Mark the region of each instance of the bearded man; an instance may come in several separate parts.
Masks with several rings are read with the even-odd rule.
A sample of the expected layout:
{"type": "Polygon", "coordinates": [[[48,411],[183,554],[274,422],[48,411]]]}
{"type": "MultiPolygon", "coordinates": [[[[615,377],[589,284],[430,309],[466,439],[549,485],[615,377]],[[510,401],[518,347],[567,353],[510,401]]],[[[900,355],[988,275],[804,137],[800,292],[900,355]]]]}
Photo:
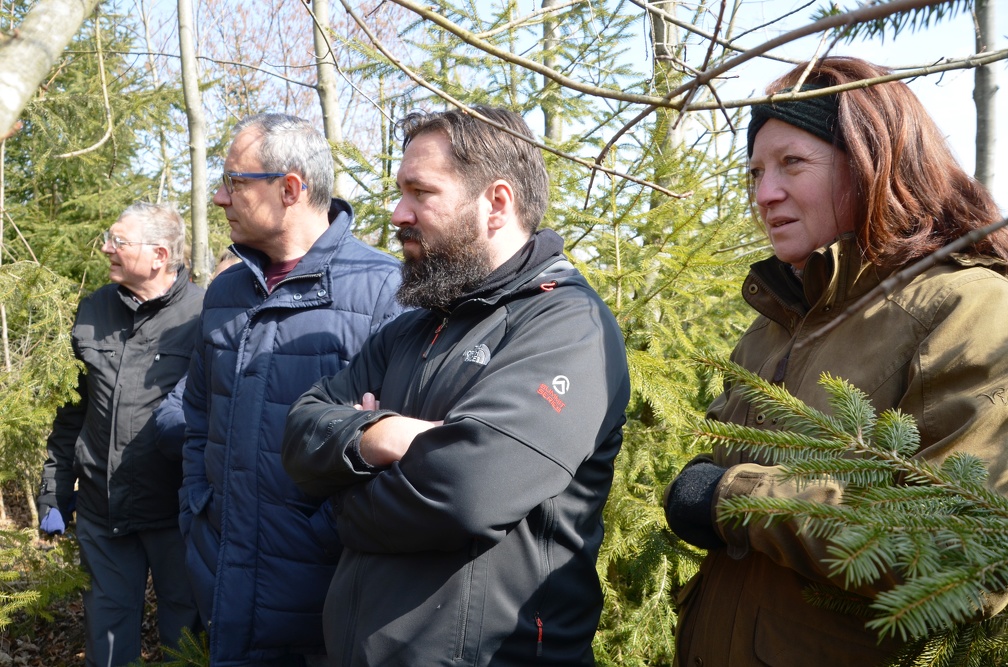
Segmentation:
{"type": "Polygon", "coordinates": [[[612,483],[613,461],[621,445],[630,385],[620,328],[604,302],[563,255],[563,240],[551,230],[536,231],[548,204],[548,178],[542,156],[521,116],[502,109],[475,107],[494,126],[459,111],[409,115],[398,124],[404,136],[404,155],[396,178],[402,195],[392,215],[405,256],[398,301],[416,307],[370,338],[344,371],[318,382],[291,407],[282,450],[285,469],[306,494],[330,497],[344,549],[326,600],[323,623],[329,660],[339,665],[465,665],[593,664],[591,645],[601,612],[602,598],[595,565],[603,535],[602,510],[612,483]]]}

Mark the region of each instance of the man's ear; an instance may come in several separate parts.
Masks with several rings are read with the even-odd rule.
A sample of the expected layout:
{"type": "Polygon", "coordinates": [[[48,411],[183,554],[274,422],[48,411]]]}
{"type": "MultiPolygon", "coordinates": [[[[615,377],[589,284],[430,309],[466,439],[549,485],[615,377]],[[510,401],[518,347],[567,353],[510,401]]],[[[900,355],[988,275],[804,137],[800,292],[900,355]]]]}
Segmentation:
{"type": "Polygon", "coordinates": [[[169,256],[169,252],[167,248],[163,246],[158,245],[153,247],[155,256],[152,262],[152,269],[160,269],[168,264],[169,256]]]}
{"type": "Polygon", "coordinates": [[[490,210],[488,220],[488,229],[493,232],[503,227],[511,221],[516,219],[516,215],[513,186],[505,179],[498,179],[488,186],[485,195],[490,203],[490,210]]]}
{"type": "Polygon", "coordinates": [[[290,206],[297,202],[301,196],[307,194],[303,181],[300,176],[294,173],[288,173],[282,179],[283,185],[282,200],[285,206],[290,206]]]}

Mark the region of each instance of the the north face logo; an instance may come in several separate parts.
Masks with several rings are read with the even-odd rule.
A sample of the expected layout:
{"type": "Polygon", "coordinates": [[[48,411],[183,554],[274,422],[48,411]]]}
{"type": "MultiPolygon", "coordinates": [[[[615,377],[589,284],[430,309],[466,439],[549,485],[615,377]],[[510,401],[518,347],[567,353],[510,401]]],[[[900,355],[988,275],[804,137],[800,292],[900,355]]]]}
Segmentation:
{"type": "Polygon", "coordinates": [[[467,351],[463,354],[463,360],[485,366],[490,362],[491,354],[489,349],[485,344],[480,344],[467,351]]]}

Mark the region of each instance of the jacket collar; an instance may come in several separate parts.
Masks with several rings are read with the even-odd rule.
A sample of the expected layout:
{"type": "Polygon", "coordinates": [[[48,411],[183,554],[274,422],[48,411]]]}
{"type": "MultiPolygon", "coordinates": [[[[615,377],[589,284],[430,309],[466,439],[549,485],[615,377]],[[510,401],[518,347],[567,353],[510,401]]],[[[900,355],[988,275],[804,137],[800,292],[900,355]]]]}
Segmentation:
{"type": "Polygon", "coordinates": [[[806,263],[800,280],[794,273],[790,266],[774,257],[753,264],[749,275],[743,283],[743,298],[758,312],[790,328],[795,316],[803,317],[811,310],[827,306],[831,309],[842,308],[846,304],[857,299],[878,285],[893,270],[876,266],[863,259],[853,234],[845,234],[831,244],[813,252],[806,263]]]}
{"type": "MultiPolygon", "coordinates": [[[[349,236],[354,214],[351,205],[342,199],[332,198],[328,213],[329,227],[315,242],[297,265],[284,280],[305,276],[317,276],[325,271],[332,257],[349,236]]],[[[232,244],[231,249],[252,271],[265,294],[266,290],[264,271],[269,264],[269,258],[260,251],[242,244],[232,244]]]]}
{"type": "Polygon", "coordinates": [[[142,303],[138,301],[133,293],[125,287],[119,286],[117,291],[121,300],[130,310],[135,311],[141,308],[145,310],[152,309],[159,309],[176,301],[185,290],[190,278],[188,270],[184,266],[179,270],[173,283],[165,293],[142,303]]]}
{"type": "Polygon", "coordinates": [[[569,282],[574,276],[583,281],[579,273],[563,255],[563,239],[551,229],[541,229],[534,234],[524,248],[488,277],[481,287],[460,299],[451,309],[452,311],[467,303],[495,304],[501,300],[519,294],[523,294],[531,290],[540,291],[544,289],[543,284],[553,283],[547,289],[551,289],[561,283],[569,282]],[[501,275],[501,270],[513,264],[505,277],[501,275]]]}

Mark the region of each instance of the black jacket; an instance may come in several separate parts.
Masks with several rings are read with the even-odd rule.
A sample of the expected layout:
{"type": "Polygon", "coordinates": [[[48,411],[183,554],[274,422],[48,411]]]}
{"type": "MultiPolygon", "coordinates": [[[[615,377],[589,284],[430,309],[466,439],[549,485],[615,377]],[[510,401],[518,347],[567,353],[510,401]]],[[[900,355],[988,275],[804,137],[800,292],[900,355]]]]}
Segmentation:
{"type": "Polygon", "coordinates": [[[472,665],[593,664],[591,643],[603,605],[595,564],[603,535],[602,510],[611,486],[614,459],[620,447],[630,389],[623,338],[611,312],[570,263],[557,254],[486,297],[466,300],[446,315],[424,310],[407,312],[369,340],[349,367],[334,377],[320,381],[291,407],[284,443],[284,463],[295,482],[312,495],[332,495],[344,551],[330,589],[325,616],[326,643],[332,665],[472,665]],[[362,427],[390,412],[445,423],[418,436],[400,462],[377,470],[361,461],[358,444],[362,427]],[[352,406],[369,390],[382,402],[378,412],[356,411],[352,406]]]}
{"type": "Polygon", "coordinates": [[[127,289],[110,283],[80,302],[71,336],[74,353],[86,366],[77,383],[81,402],[60,407],[47,443],[48,457],[43,469],[40,512],[57,505],[68,521],[76,481],[80,487],[75,510],[96,523],[108,526],[111,535],[122,535],[141,530],[177,527],[178,517],[178,490],[181,484],[181,463],[167,460],[157,447],[152,413],[187,370],[195,341],[204,290],[190,282],[186,271],[182,270],[167,294],[140,304],[127,289]]]}

